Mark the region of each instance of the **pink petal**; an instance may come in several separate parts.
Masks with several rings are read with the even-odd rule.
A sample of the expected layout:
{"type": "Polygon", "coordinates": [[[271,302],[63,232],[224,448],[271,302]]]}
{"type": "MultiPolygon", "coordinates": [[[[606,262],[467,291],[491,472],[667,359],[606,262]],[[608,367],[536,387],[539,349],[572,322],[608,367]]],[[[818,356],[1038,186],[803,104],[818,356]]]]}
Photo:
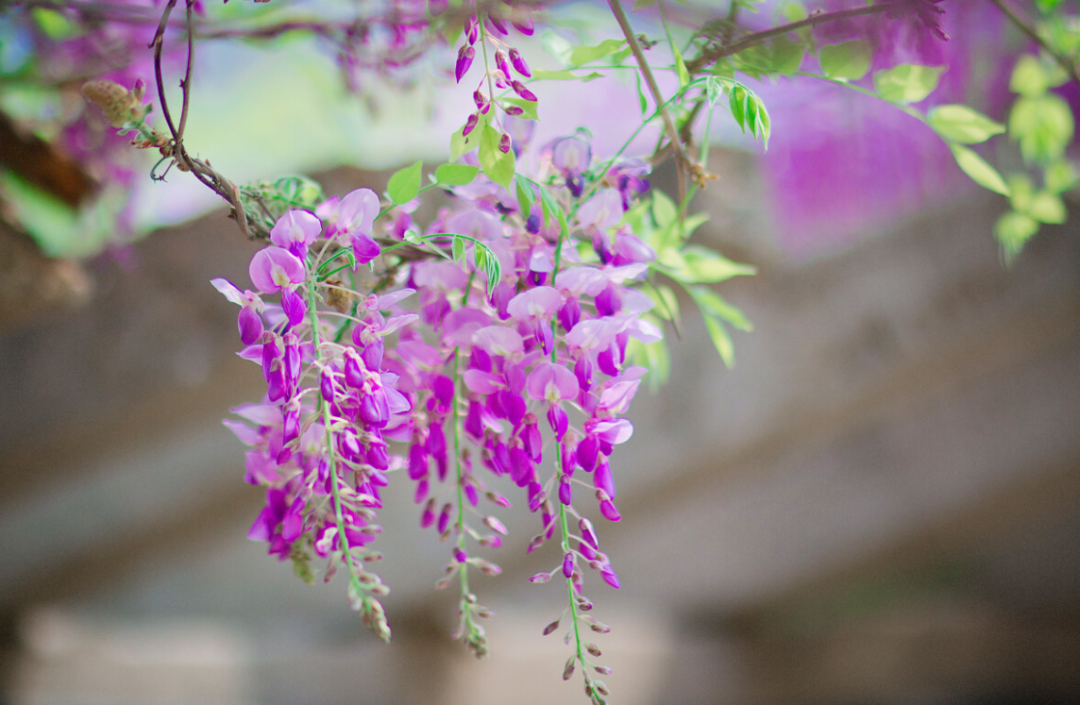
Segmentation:
{"type": "Polygon", "coordinates": [[[517,320],[524,320],[531,317],[546,318],[551,318],[562,304],[562,295],[553,287],[540,286],[514,296],[508,303],[507,310],[511,317],[517,320]]]}
{"type": "Polygon", "coordinates": [[[554,402],[564,399],[573,399],[578,395],[579,387],[576,376],[569,370],[564,367],[548,362],[544,362],[539,365],[531,372],[526,381],[526,390],[530,397],[536,400],[542,400],[554,402]]]}

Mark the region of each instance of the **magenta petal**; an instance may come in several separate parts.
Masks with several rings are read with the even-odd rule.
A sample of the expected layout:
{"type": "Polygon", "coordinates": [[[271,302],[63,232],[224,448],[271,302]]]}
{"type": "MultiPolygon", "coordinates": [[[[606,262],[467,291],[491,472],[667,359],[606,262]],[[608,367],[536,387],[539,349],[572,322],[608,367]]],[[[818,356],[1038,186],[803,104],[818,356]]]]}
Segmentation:
{"type": "Polygon", "coordinates": [[[249,266],[249,275],[254,285],[263,293],[274,293],[291,284],[299,284],[305,280],[306,274],[303,262],[293,254],[284,249],[275,246],[271,246],[261,250],[254,255],[249,266]]]}
{"type": "Polygon", "coordinates": [[[241,308],[238,318],[238,326],[242,342],[246,345],[252,345],[261,338],[264,329],[262,320],[258,313],[251,307],[246,306],[241,308]]]}
{"type": "Polygon", "coordinates": [[[621,585],[619,580],[617,576],[614,572],[608,571],[602,571],[601,574],[602,579],[609,585],[614,588],[618,589],[621,585]]]}
{"type": "Polygon", "coordinates": [[[274,244],[294,252],[294,245],[303,253],[317,239],[322,230],[322,224],[316,216],[306,211],[298,210],[289,210],[277,222],[271,230],[270,239],[274,244]]]}
{"type": "Polygon", "coordinates": [[[269,507],[265,507],[260,513],[248,533],[248,538],[252,540],[261,541],[268,541],[273,533],[273,529],[276,524],[273,510],[269,507]]]}
{"type": "Polygon", "coordinates": [[[605,500],[600,503],[600,513],[607,519],[614,522],[620,521],[621,516],[613,502],[609,500],[605,500]]]}
{"type": "Polygon", "coordinates": [[[573,573],[575,565],[575,559],[574,554],[570,553],[565,554],[562,566],[562,572],[565,578],[569,579],[573,573]]]}
{"type": "Polygon", "coordinates": [[[616,493],[611,471],[609,464],[605,461],[598,464],[595,470],[594,477],[594,486],[605,491],[611,497],[615,497],[616,493]]]}
{"type": "Polygon", "coordinates": [[[353,252],[356,260],[359,264],[366,264],[376,258],[382,252],[380,247],[368,234],[357,234],[350,237],[353,252]]]}
{"type": "Polygon", "coordinates": [[[529,396],[536,400],[543,400],[554,402],[564,399],[573,399],[578,395],[579,389],[578,381],[574,373],[564,367],[548,362],[544,362],[537,366],[529,375],[526,382],[526,390],[529,396]]]}
{"type": "Polygon", "coordinates": [[[296,326],[303,322],[307,312],[307,306],[303,298],[294,291],[290,289],[285,289],[282,293],[282,307],[291,326],[296,326]]]}

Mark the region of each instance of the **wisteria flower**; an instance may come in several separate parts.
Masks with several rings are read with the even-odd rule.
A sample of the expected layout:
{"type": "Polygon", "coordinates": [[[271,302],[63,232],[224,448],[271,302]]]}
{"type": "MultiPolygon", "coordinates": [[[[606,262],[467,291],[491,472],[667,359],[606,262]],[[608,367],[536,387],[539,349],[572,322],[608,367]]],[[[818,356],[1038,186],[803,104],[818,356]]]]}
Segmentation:
{"type": "Polygon", "coordinates": [[[253,283],[261,293],[272,293],[279,292],[284,288],[304,282],[306,278],[304,263],[297,257],[285,249],[275,246],[270,246],[256,253],[249,266],[249,275],[253,283]]]}

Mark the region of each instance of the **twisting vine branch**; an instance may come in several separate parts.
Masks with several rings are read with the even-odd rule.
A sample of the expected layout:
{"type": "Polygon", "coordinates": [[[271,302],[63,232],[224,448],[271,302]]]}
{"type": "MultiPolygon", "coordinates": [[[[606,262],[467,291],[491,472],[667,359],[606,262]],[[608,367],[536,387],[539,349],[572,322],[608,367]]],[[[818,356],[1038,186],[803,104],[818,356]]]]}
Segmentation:
{"type": "Polygon", "coordinates": [[[896,0],[875,5],[847,10],[828,12],[816,11],[805,19],[746,35],[731,43],[723,43],[714,47],[703,49],[700,55],[685,65],[691,74],[700,72],[711,63],[735,54],[762,43],[773,37],[785,35],[791,32],[820,24],[863,16],[884,13],[899,15],[910,11],[910,3],[906,0],[896,0]]]}
{"type": "Polygon", "coordinates": [[[681,201],[685,194],[685,177],[684,170],[688,170],[692,162],[686,152],[674,121],[666,107],[666,102],[661,92],[638,40],[631,27],[619,0],[608,0],[611,9],[639,66],[640,71],[659,110],[676,156],[679,194],[681,201]]]}
{"type": "Polygon", "coordinates": [[[1042,49],[1054,59],[1067,73],[1072,81],[1080,86],[1080,73],[1077,69],[1076,63],[1058,51],[1037,32],[1035,28],[1028,23],[1003,0],[991,0],[992,3],[1019,29],[1036,43],[1042,49]]]}

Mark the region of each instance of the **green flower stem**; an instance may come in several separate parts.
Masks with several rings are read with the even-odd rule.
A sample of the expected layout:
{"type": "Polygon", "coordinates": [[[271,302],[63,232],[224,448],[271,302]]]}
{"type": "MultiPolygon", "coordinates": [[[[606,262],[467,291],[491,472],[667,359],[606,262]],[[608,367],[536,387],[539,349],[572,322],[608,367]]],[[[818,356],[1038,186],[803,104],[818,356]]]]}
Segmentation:
{"type": "MultiPolygon", "coordinates": [[[[453,375],[454,385],[453,414],[453,439],[455,452],[456,490],[457,516],[455,523],[458,533],[458,548],[464,552],[466,544],[465,517],[465,500],[463,486],[463,478],[461,457],[460,414],[458,394],[459,376],[459,360],[460,346],[455,347],[453,375]]],[[[462,635],[471,634],[473,627],[471,605],[467,602],[467,598],[470,593],[467,563],[460,563],[459,567],[460,585],[462,600],[462,616],[465,628],[462,635]]]]}
{"type": "MultiPolygon", "coordinates": [[[[591,681],[587,671],[587,666],[583,651],[583,645],[580,632],[577,603],[575,598],[573,582],[571,578],[566,578],[569,602],[569,607],[575,641],[575,652],[577,659],[581,665],[583,674],[587,684],[591,681]]],[[[564,555],[571,550],[569,538],[570,536],[566,506],[559,500],[559,511],[561,534],[560,544],[564,555]]],[[[563,473],[562,462],[562,443],[557,443],[556,463],[560,477],[563,473]]]]}
{"type": "MultiPolygon", "coordinates": [[[[365,610],[370,608],[371,598],[366,595],[359,581],[354,560],[344,527],[345,527],[340,490],[340,480],[337,469],[337,461],[333,441],[329,404],[320,396],[319,400],[326,434],[326,438],[333,503],[337,524],[338,539],[346,560],[350,578],[350,582],[365,610]]],[[[306,287],[308,298],[308,310],[316,359],[321,362],[322,358],[316,302],[315,287],[309,283],[306,287]]],[[[384,641],[389,641],[389,633],[380,634],[384,641]]]]}

